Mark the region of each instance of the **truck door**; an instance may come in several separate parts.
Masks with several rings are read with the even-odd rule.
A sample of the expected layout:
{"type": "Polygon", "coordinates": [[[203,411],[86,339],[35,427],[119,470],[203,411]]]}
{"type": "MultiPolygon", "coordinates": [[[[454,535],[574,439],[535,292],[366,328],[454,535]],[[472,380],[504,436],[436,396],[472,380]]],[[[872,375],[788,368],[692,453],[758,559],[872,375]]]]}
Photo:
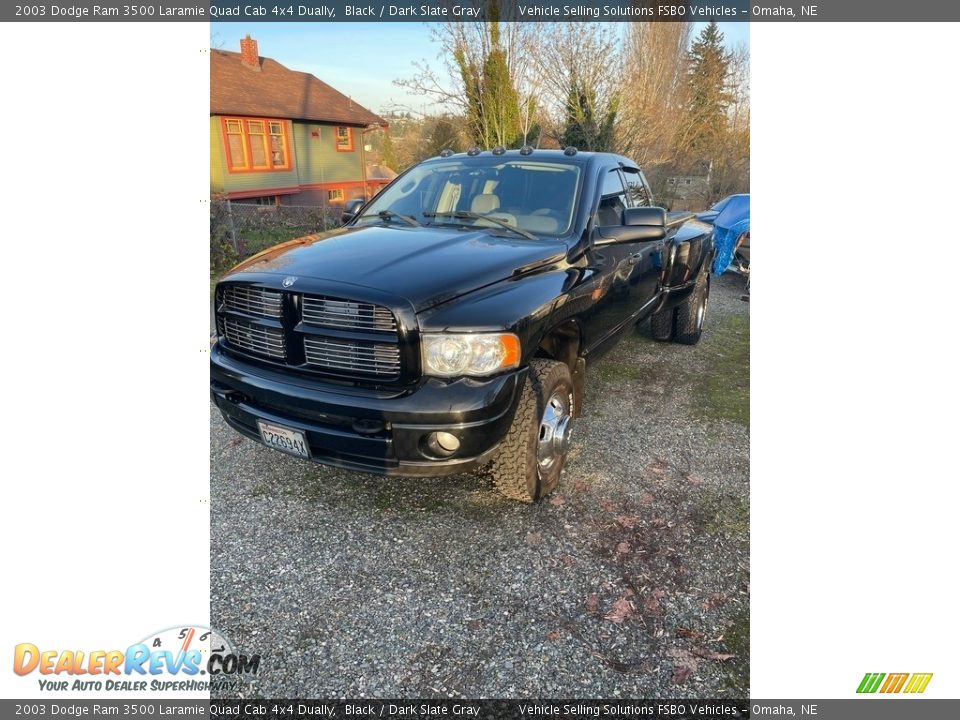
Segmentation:
{"type": "MultiPolygon", "coordinates": [[[[660,271],[662,267],[665,239],[633,243],[633,254],[634,264],[630,279],[633,312],[638,311],[657,294],[660,271]]],[[[622,169],[627,191],[627,201],[630,207],[647,207],[653,204],[649,188],[641,172],[637,168],[625,167],[622,169]]]]}
{"type": "Polygon", "coordinates": [[[595,301],[587,327],[588,331],[587,346],[594,346],[613,335],[615,331],[627,322],[634,311],[635,300],[631,295],[631,277],[637,264],[634,255],[640,250],[639,243],[629,242],[613,242],[602,239],[603,227],[621,226],[623,222],[623,211],[628,205],[626,190],[618,167],[605,172],[599,180],[600,194],[595,207],[593,222],[594,227],[600,234],[595,236],[591,254],[591,265],[596,268],[598,287],[593,290],[595,301]]]}

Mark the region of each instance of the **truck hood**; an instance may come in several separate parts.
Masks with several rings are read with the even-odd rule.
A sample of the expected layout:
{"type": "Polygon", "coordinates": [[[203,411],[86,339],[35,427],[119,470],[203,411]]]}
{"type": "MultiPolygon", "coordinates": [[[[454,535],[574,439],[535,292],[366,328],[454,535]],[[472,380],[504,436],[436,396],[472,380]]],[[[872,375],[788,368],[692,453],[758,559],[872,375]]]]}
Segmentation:
{"type": "Polygon", "coordinates": [[[359,228],[342,228],[322,234],[303,237],[268,249],[244,261],[230,272],[271,273],[360,285],[405,298],[418,312],[512,276],[523,274],[560,261],[568,250],[561,240],[531,240],[469,229],[445,227],[411,227],[390,225],[359,228]]]}

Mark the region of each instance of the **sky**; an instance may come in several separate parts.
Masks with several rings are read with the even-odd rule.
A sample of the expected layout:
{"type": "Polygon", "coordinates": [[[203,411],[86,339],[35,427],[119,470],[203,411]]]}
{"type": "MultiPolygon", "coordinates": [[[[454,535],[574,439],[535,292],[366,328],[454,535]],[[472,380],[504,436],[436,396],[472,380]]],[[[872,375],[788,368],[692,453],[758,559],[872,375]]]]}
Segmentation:
{"type": "MultiPolygon", "coordinates": [[[[418,112],[431,111],[433,107],[423,97],[410,95],[393,84],[393,80],[417,74],[413,62],[424,62],[442,71],[438,45],[432,39],[427,24],[408,22],[329,23],[321,22],[293,23],[265,23],[211,22],[211,48],[239,51],[239,39],[248,33],[258,41],[260,55],[272,58],[291,69],[312,73],[375,113],[404,108],[418,112]]],[[[720,22],[727,46],[749,45],[749,23],[720,22]]],[[[706,23],[694,23],[695,36],[706,23]]]]}

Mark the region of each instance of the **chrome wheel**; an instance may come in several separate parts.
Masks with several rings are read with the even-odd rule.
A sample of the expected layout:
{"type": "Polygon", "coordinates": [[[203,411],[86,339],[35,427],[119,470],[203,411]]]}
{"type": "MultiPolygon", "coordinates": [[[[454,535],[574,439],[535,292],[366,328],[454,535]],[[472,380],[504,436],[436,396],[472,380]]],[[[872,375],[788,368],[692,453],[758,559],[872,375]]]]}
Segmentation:
{"type": "Polygon", "coordinates": [[[546,471],[562,460],[569,448],[571,434],[569,397],[566,393],[555,392],[546,403],[540,422],[537,453],[538,457],[538,464],[541,471],[546,471]]]}

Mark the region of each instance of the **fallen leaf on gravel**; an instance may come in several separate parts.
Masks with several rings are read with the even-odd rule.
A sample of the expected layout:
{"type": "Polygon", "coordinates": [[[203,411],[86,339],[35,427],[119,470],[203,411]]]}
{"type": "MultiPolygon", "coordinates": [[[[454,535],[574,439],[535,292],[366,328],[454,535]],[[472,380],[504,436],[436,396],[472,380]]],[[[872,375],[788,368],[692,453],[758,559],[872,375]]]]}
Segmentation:
{"type": "Polygon", "coordinates": [[[694,647],[692,653],[698,657],[714,661],[725,661],[736,657],[734,654],[718,653],[707,648],[701,647],[694,647]]]}
{"type": "Polygon", "coordinates": [[[564,496],[560,495],[555,495],[549,501],[551,505],[557,506],[561,506],[565,504],[564,496]]]}
{"type": "Polygon", "coordinates": [[[561,637],[561,632],[558,630],[553,630],[547,633],[547,638],[552,641],[558,641],[561,637]]]}
{"type": "Polygon", "coordinates": [[[635,613],[633,605],[630,601],[624,598],[620,598],[614,602],[611,611],[605,617],[606,620],[619,624],[632,617],[635,613]]]}
{"type": "Polygon", "coordinates": [[[579,480],[572,483],[572,489],[576,492],[584,492],[588,489],[588,485],[585,481],[579,480]]]}
{"type": "Polygon", "coordinates": [[[656,614],[661,612],[661,607],[660,600],[666,596],[666,591],[661,588],[656,588],[650,593],[644,601],[644,610],[650,614],[656,614]]]}
{"type": "Polygon", "coordinates": [[[703,478],[695,474],[691,473],[686,476],[686,480],[695,486],[700,486],[703,482],[703,478]]]}
{"type": "Polygon", "coordinates": [[[669,466],[666,462],[658,458],[647,466],[647,470],[652,474],[659,476],[664,476],[669,466]]]}
{"type": "Polygon", "coordinates": [[[630,551],[630,545],[626,542],[619,542],[616,547],[616,554],[628,554],[630,551]]]}
{"type": "Polygon", "coordinates": [[[482,626],[481,620],[473,619],[467,622],[467,626],[470,630],[474,631],[479,630],[482,626]]]}
{"type": "Polygon", "coordinates": [[[702,640],[705,636],[700,632],[696,630],[683,627],[677,627],[676,634],[678,637],[696,640],[702,640]]]}
{"type": "Polygon", "coordinates": [[[599,598],[596,593],[592,593],[587,596],[586,604],[586,608],[588,612],[593,613],[597,612],[599,604],[599,598]]]}
{"type": "Polygon", "coordinates": [[[608,499],[606,497],[600,501],[600,505],[603,510],[607,512],[612,512],[616,510],[616,505],[608,499]]]}
{"type": "Polygon", "coordinates": [[[543,543],[543,537],[541,533],[529,533],[526,537],[527,544],[534,545],[539,545],[543,543]]]}
{"type": "Polygon", "coordinates": [[[722,593],[717,592],[710,595],[702,604],[705,610],[711,610],[727,602],[727,597],[722,593]]]}
{"type": "Polygon", "coordinates": [[[231,447],[238,445],[242,442],[242,438],[238,437],[235,437],[230,440],[228,444],[231,447]]]}
{"type": "Polygon", "coordinates": [[[641,523],[641,518],[634,516],[619,516],[617,519],[617,523],[622,527],[626,529],[632,529],[641,523]]]}
{"type": "Polygon", "coordinates": [[[686,666],[674,666],[673,674],[670,682],[677,685],[685,683],[689,679],[692,674],[692,669],[686,666]]]}
{"type": "Polygon", "coordinates": [[[573,566],[576,562],[572,556],[568,555],[564,555],[559,559],[563,565],[568,568],[573,566]]]}
{"type": "Polygon", "coordinates": [[[651,505],[654,501],[654,496],[650,493],[643,493],[639,498],[639,503],[646,506],[651,505]]]}

